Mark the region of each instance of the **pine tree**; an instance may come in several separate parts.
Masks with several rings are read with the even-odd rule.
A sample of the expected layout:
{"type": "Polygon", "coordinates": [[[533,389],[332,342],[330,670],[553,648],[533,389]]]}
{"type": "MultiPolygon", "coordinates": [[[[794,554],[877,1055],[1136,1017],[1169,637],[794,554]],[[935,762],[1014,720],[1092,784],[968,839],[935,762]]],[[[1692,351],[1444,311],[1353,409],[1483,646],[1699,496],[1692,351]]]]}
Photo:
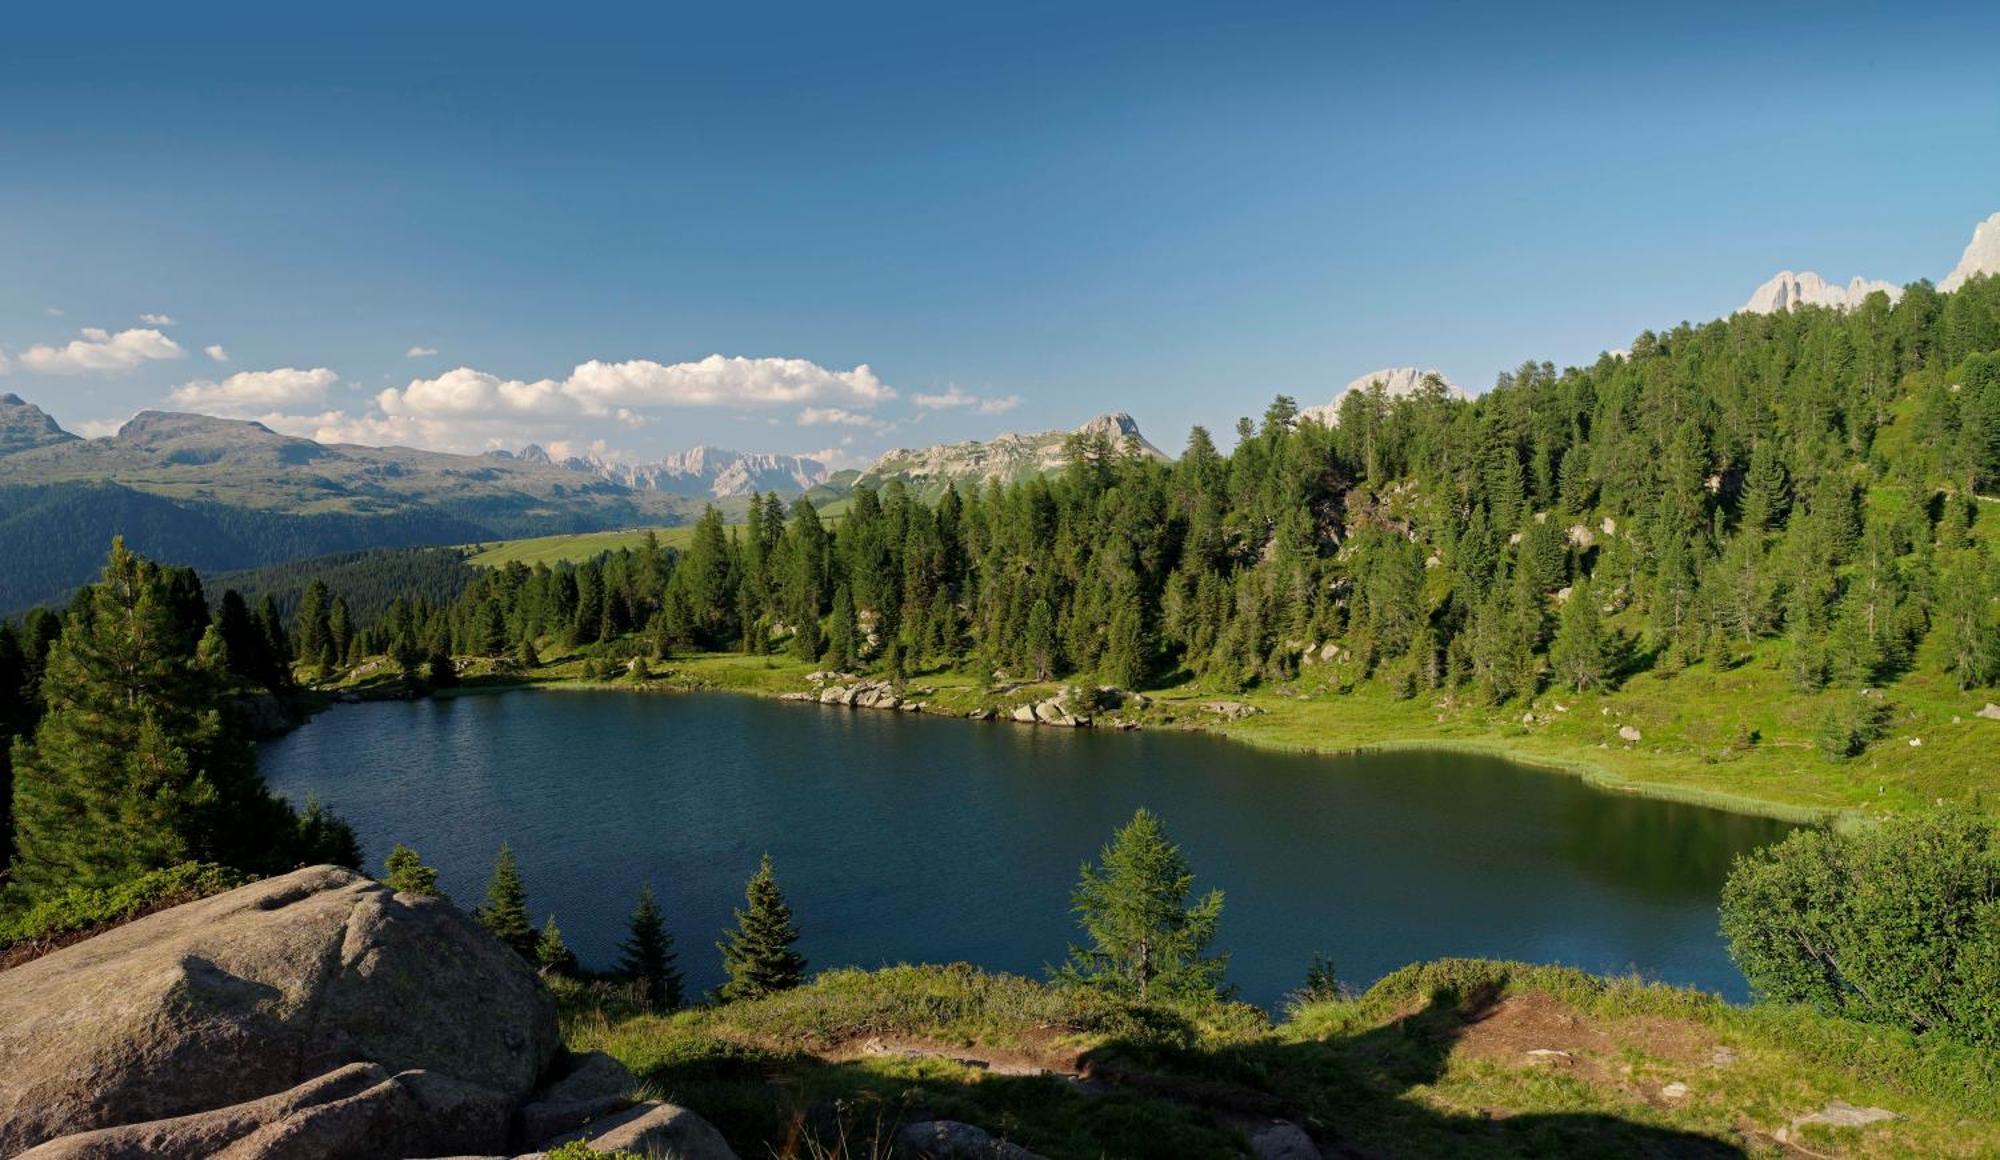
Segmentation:
{"type": "Polygon", "coordinates": [[[1228,956],[1208,954],[1223,905],[1223,893],[1213,889],[1190,906],[1193,875],[1177,846],[1170,842],[1158,817],[1142,807],[1101,852],[1099,866],[1084,865],[1073,900],[1074,913],[1092,945],[1071,948],[1070,961],[1057,974],[1063,981],[1099,987],[1143,1001],[1154,998],[1211,998],[1221,994],[1228,956]]]}
{"type": "Polygon", "coordinates": [[[845,672],[853,669],[858,657],[858,629],[856,612],[849,587],[842,583],[836,589],[827,628],[825,662],[826,667],[835,671],[845,672]]]}
{"type": "Polygon", "coordinates": [[[528,915],[525,886],[510,845],[502,843],[487,889],[484,903],[475,916],[494,936],[530,961],[534,960],[537,937],[528,915]]]}
{"type": "Polygon", "coordinates": [[[1960,549],[1940,583],[1941,597],[1938,629],[1944,640],[1944,669],[1962,691],[1983,685],[1992,680],[2000,659],[2000,631],[1993,626],[1991,569],[1982,548],[1960,549]]]}
{"type": "Polygon", "coordinates": [[[224,680],[214,661],[195,657],[174,614],[161,568],[127,551],[121,540],[114,543],[100,582],[82,589],[47,657],[38,688],[47,707],[30,740],[17,741],[12,756],[17,854],[12,869],[16,885],[31,897],[71,887],[109,887],[153,869],[191,860],[213,861],[254,872],[273,872],[290,866],[295,817],[264,785],[248,740],[223,719],[224,680]]]}
{"type": "Polygon", "coordinates": [[[449,901],[448,897],[438,885],[438,870],[423,863],[417,851],[398,843],[385,860],[385,874],[381,882],[397,893],[403,893],[449,901]]]}
{"type": "Polygon", "coordinates": [[[1742,510],[1742,526],[1746,532],[1759,533],[1781,526],[1790,508],[1791,497],[1788,476],[1776,450],[1776,441],[1770,437],[1758,441],[1753,450],[1744,483],[1742,510]]]}
{"type": "Polygon", "coordinates": [[[1144,685],[1150,666],[1150,647],[1145,635],[1143,614],[1136,592],[1128,592],[1117,601],[1108,626],[1106,645],[1102,667],[1105,679],[1112,685],[1126,689],[1136,689],[1144,685]]]}
{"type": "Polygon", "coordinates": [[[622,946],[621,972],[640,984],[647,1002],[657,1010],[676,1010],[684,1001],[684,987],[671,937],[665,928],[664,919],[651,885],[642,888],[635,908],[628,921],[628,937],[622,946]]]}
{"type": "Polygon", "coordinates": [[[1579,582],[1573,589],[1561,612],[1558,630],[1549,653],[1555,679],[1578,693],[1603,685],[1608,672],[1608,651],[1599,616],[1596,596],[1587,582],[1579,582]]]}
{"type": "Polygon", "coordinates": [[[579,963],[573,952],[568,948],[556,921],[555,915],[550,913],[536,941],[532,960],[542,974],[566,977],[573,977],[580,971],[579,963]]]}
{"type": "Polygon", "coordinates": [[[792,948],[799,936],[791,911],[777,885],[770,856],[765,854],[746,888],[747,909],[735,912],[737,927],[725,933],[724,941],[719,944],[728,978],[718,994],[725,1001],[752,999],[799,986],[803,981],[807,962],[792,948]]]}

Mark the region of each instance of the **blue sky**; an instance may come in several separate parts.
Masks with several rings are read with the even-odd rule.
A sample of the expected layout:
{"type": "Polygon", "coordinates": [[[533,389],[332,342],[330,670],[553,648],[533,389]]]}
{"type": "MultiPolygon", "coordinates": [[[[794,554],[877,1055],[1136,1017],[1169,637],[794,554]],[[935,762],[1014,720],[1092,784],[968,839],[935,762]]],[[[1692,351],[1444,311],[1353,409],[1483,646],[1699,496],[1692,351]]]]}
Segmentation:
{"type": "Polygon", "coordinates": [[[1579,363],[1647,328],[1726,314],[1779,267],[1906,281],[1948,272],[1976,221],[2000,209],[2000,7],[1686,4],[1621,14],[1601,6],[1156,4],[556,6],[114,6],[10,12],[0,55],[0,384],[88,432],[160,404],[263,417],[302,432],[467,449],[536,439],[650,455],[699,443],[864,457],[884,447],[1063,425],[1122,408],[1171,449],[1197,421],[1221,431],[1280,391],[1321,403],[1351,377],[1387,365],[1434,365],[1474,391],[1525,358],[1579,363]]]}

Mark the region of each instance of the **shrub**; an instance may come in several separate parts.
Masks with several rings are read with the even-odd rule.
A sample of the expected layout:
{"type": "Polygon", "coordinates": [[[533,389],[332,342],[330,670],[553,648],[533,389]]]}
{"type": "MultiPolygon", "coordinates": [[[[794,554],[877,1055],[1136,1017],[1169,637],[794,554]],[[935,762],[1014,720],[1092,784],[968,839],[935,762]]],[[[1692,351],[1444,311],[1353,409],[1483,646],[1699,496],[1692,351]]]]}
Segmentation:
{"type": "Polygon", "coordinates": [[[190,862],[151,872],[112,887],[98,888],[72,887],[52,895],[19,912],[0,917],[0,955],[11,961],[23,961],[66,944],[77,936],[107,928],[156,910],[220,893],[249,882],[252,877],[220,865],[190,862]]]}
{"type": "Polygon", "coordinates": [[[1806,1004],[1828,1013],[1949,1035],[1977,1046],[2000,1047],[2000,845],[1990,821],[1950,811],[1923,818],[1899,818],[1854,835],[1803,829],[1783,842],[1739,858],[1723,891],[1721,917],[1732,956],[1760,997],[1806,1004]]]}

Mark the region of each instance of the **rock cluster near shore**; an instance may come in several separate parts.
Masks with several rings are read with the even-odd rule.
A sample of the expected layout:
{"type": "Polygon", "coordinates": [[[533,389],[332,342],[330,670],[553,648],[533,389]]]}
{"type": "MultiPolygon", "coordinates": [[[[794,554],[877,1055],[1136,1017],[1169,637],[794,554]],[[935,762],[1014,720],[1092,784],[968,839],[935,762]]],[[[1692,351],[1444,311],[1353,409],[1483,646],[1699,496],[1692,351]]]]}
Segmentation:
{"type": "Polygon", "coordinates": [[[608,1056],[567,1061],[562,1052],[553,999],[528,966],[463,912],[442,900],[403,895],[341,868],[317,866],[154,914],[0,973],[0,1154],[75,1158],[224,1156],[250,1158],[501,1155],[540,1146],[566,1134],[597,1140],[620,1114],[619,1138],[680,1148],[676,1155],[707,1158],[732,1155],[715,1130],[684,1109],[652,1104],[627,1111],[636,1081],[608,1056]]]}

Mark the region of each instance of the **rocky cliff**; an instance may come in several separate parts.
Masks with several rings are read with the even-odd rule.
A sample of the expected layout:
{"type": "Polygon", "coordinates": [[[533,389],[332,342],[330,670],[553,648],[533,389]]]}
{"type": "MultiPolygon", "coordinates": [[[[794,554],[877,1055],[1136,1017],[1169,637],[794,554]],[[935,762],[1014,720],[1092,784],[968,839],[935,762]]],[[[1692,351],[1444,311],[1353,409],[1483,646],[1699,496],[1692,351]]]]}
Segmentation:
{"type": "Polygon", "coordinates": [[[1882,291],[1893,302],[1901,297],[1901,287],[1879,280],[1870,280],[1857,276],[1845,285],[1830,283],[1814,272],[1795,273],[1786,269],[1757,287],[1739,312],[1769,314],[1809,305],[1845,309],[1855,308],[1873,292],[1882,291]]]}
{"type": "Polygon", "coordinates": [[[948,483],[981,488],[989,482],[1009,483],[1056,471],[1067,465],[1067,446],[1071,434],[1106,437],[1115,447],[1132,447],[1142,455],[1163,459],[1167,456],[1145,438],[1131,415],[1121,412],[1098,416],[1072,431],[1057,430],[1028,434],[1005,433],[988,440],[938,444],[919,449],[898,448],[885,453],[862,473],[856,484],[878,486],[898,477],[920,495],[931,496],[942,492],[948,483]]]}
{"type": "Polygon", "coordinates": [[[269,1160],[498,1154],[561,1136],[616,1139],[620,1146],[677,1146],[685,1156],[728,1156],[727,1146],[698,1116],[660,1104],[627,1109],[634,1080],[610,1059],[569,1060],[562,1051],[552,997],[522,960],[449,902],[395,893],[350,871],[318,866],[157,913],[0,973],[0,1155],[87,1158],[228,1156],[269,1160]]]}
{"type": "Polygon", "coordinates": [[[1470,397],[1439,370],[1413,367],[1395,367],[1382,369],[1351,380],[1326,404],[1303,408],[1300,412],[1300,418],[1311,418],[1330,425],[1337,424],[1339,407],[1350,393],[1370,389],[1374,383],[1381,383],[1387,397],[1392,399],[1412,396],[1427,390],[1440,390],[1446,397],[1464,399],[1470,397]]]}

